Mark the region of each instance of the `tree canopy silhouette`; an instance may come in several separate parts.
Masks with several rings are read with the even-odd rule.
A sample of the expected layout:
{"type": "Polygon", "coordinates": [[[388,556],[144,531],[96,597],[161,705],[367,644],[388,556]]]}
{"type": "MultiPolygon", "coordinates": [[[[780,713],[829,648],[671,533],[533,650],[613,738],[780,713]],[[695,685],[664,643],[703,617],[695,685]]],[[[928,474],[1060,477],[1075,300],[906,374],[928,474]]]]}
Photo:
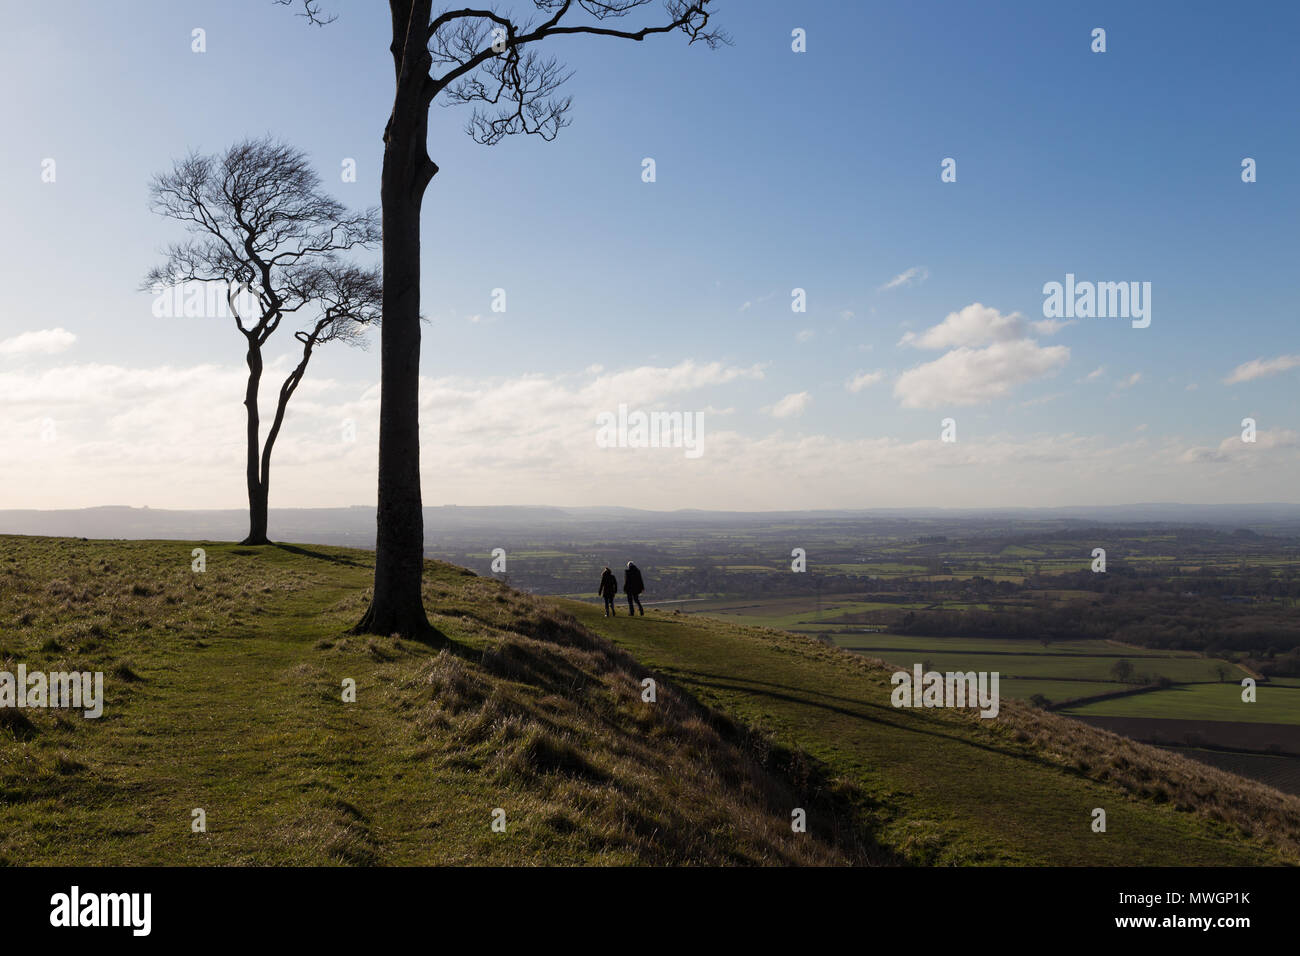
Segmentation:
{"type": "Polygon", "coordinates": [[[361,345],[366,327],[380,323],[382,291],[380,270],[359,267],[342,259],[340,252],[377,244],[380,232],[376,209],[352,213],[320,189],[320,181],[303,152],[269,138],[244,140],[217,157],[191,154],[150,183],[151,208],[160,215],[184,223],[191,236],[166,248],[164,262],[148,272],[142,287],[158,294],[183,283],[217,284],[223,288],[227,313],[244,339],[248,374],[244,402],[246,409],[246,476],[251,524],[245,544],[267,544],[271,456],[289,404],[317,347],[336,340],[361,345]],[[305,319],[293,335],[301,345],[301,358],[279,387],[274,415],[264,440],[260,434],[259,394],[265,345],[289,314],[305,319]]]}

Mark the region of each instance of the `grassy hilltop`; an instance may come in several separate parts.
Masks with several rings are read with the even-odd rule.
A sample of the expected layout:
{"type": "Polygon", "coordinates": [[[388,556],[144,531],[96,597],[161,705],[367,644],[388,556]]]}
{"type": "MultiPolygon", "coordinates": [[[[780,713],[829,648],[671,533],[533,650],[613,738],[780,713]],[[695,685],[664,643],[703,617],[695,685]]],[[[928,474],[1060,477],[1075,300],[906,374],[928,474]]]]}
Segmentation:
{"type": "Polygon", "coordinates": [[[608,620],[589,604],[533,598],[449,564],[428,564],[425,603],[449,648],[344,633],[365,608],[372,554],[339,548],[168,542],[112,542],[0,536],[0,670],[104,671],[106,703],[100,720],[58,710],[0,710],[0,862],[11,864],[844,864],[848,863],[1271,864],[1300,862],[1300,799],[1004,698],[997,720],[946,710],[896,710],[889,706],[889,668],[805,636],[660,612],[608,620]],[[1092,808],[1107,809],[1108,833],[1090,832],[1092,808]],[[808,833],[791,833],[790,812],[807,811],[808,833]],[[642,702],[642,679],[657,679],[658,702],[642,702]],[[190,570],[194,546],[206,548],[206,572],[190,570]],[[191,832],[194,808],[206,812],[207,833],[191,832]],[[490,828],[495,808],[505,810],[506,833],[490,828]],[[356,703],[341,700],[348,678],[357,682],[356,703]]]}

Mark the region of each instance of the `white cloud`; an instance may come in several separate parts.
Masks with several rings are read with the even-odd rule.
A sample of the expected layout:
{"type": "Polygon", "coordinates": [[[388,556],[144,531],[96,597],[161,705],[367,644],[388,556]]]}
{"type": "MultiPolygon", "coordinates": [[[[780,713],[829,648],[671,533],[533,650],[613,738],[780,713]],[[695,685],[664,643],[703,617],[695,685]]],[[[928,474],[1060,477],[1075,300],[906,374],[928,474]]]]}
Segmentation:
{"type": "Polygon", "coordinates": [[[1026,338],[1025,323],[1019,313],[1003,315],[996,310],[978,303],[974,303],[950,314],[940,323],[930,328],[919,336],[908,332],[898,344],[909,344],[919,348],[936,349],[982,345],[993,342],[1003,342],[1026,338]]]}
{"type": "MultiPolygon", "coordinates": [[[[926,428],[924,437],[872,437],[893,431],[897,423],[852,420],[844,432],[789,435],[790,419],[750,419],[748,392],[764,378],[764,368],[688,361],[671,365],[496,377],[445,376],[421,381],[421,435],[425,501],[429,504],[627,504],[647,508],[787,509],[848,507],[1053,505],[1151,500],[1152,488],[1168,499],[1191,501],[1293,500],[1299,450],[1294,433],[1261,433],[1255,446],[1233,440],[1198,452],[1183,438],[1147,439],[1128,431],[1129,440],[1064,432],[987,434],[946,445],[926,428]],[[641,410],[696,411],[703,415],[703,457],[691,460],[675,448],[602,448],[595,443],[597,412],[616,410],[620,401],[641,410]]],[[[245,504],[242,394],[247,369],[232,363],[134,368],[88,363],[43,370],[0,370],[0,425],[8,444],[0,466],[3,508],[60,508],[110,504],[147,504],[156,508],[240,508],[245,504]],[[40,441],[45,417],[57,425],[56,441],[40,441]]],[[[374,503],[379,387],[374,382],[333,379],[308,373],[291,407],[273,462],[272,507],[324,507],[374,503]],[[343,440],[343,421],[355,421],[356,441],[343,440]]],[[[1035,344],[1024,340],[939,358],[968,365],[1035,344]]],[[[806,428],[834,418],[811,413],[809,393],[796,393],[777,404],[807,410],[800,424],[806,428]]],[[[268,361],[267,384],[281,382],[293,355],[268,361]]],[[[1002,355],[1014,372],[1017,357],[1002,355]]]]}
{"type": "Polygon", "coordinates": [[[1143,375],[1139,372],[1135,372],[1126,379],[1116,385],[1116,389],[1125,389],[1133,387],[1141,381],[1143,375]]]}
{"type": "Polygon", "coordinates": [[[1224,379],[1224,384],[1236,384],[1278,374],[1300,366],[1300,354],[1280,355],[1271,359],[1258,359],[1238,365],[1228,377],[1224,379]]]}
{"type": "Polygon", "coordinates": [[[884,380],[886,374],[882,371],[868,372],[859,372],[846,384],[846,388],[851,392],[856,393],[866,388],[879,383],[884,380]]]}
{"type": "Polygon", "coordinates": [[[798,393],[792,393],[785,396],[773,405],[765,408],[768,413],[777,418],[785,418],[796,417],[802,414],[811,403],[811,395],[805,391],[798,393]]]}
{"type": "Polygon", "coordinates": [[[905,371],[895,383],[894,393],[904,407],[933,408],[951,405],[970,405],[1005,397],[1016,386],[1056,371],[1068,361],[1070,353],[1066,346],[1042,347],[1029,337],[1029,328],[1019,313],[1005,314],[977,302],[947,315],[943,321],[920,334],[907,333],[898,344],[930,349],[950,349],[943,357],[905,371]]]}
{"type": "Polygon", "coordinates": [[[958,348],[933,361],[903,372],[895,384],[894,393],[904,407],[923,408],[972,405],[1004,397],[1016,386],[1056,371],[1068,362],[1069,350],[1066,346],[1042,347],[1032,340],[1023,339],[1009,342],[997,342],[982,349],[958,348]]]}
{"type": "Polygon", "coordinates": [[[923,281],[929,277],[929,271],[921,265],[909,268],[878,288],[878,291],[883,291],[917,282],[923,281]]]}
{"type": "Polygon", "coordinates": [[[77,341],[77,335],[60,328],[24,332],[17,335],[0,341],[0,356],[45,355],[57,354],[70,348],[77,341]]]}
{"type": "Polygon", "coordinates": [[[1093,382],[1099,380],[1105,373],[1105,366],[1100,366],[1089,373],[1078,381],[1083,382],[1093,382]]]}
{"type": "Polygon", "coordinates": [[[802,344],[812,339],[815,335],[815,331],[811,329],[803,329],[796,334],[796,341],[802,344]]]}
{"type": "Polygon", "coordinates": [[[1076,320],[1043,319],[1030,323],[1030,329],[1036,334],[1046,336],[1053,335],[1067,327],[1076,324],[1076,320]]]}
{"type": "Polygon", "coordinates": [[[1254,463],[1267,454],[1296,448],[1299,444],[1296,432],[1283,429],[1256,432],[1255,442],[1244,442],[1239,434],[1223,439],[1216,448],[1201,446],[1187,449],[1179,458],[1181,462],[1189,464],[1224,463],[1248,461],[1254,463]]]}

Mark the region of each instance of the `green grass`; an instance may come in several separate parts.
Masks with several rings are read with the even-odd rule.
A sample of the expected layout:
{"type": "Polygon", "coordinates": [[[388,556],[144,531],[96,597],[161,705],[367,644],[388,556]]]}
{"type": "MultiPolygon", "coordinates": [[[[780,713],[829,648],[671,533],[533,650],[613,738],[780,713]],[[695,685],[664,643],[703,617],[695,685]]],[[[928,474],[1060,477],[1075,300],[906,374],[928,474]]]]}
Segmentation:
{"type": "Polygon", "coordinates": [[[810,755],[831,776],[848,780],[861,789],[860,807],[886,846],[911,862],[1123,865],[1242,864],[1299,860],[1295,841],[1300,799],[1004,698],[999,718],[984,722],[967,711],[894,709],[889,702],[889,672],[859,657],[797,635],[685,615],[654,613],[646,617],[605,619],[587,605],[566,605],[587,625],[613,639],[656,672],[712,705],[810,755]],[[1108,834],[1091,833],[1087,815],[1098,805],[1108,810],[1108,834]],[[1268,845],[1278,834],[1274,826],[1290,831],[1280,844],[1268,845]]]}
{"type": "Polygon", "coordinates": [[[666,687],[653,708],[640,700],[642,672],[633,661],[546,604],[446,564],[427,564],[425,598],[433,622],[453,643],[441,652],[414,642],[346,635],[366,606],[372,556],[337,548],[244,547],[207,543],[207,572],[191,572],[190,542],[101,542],[0,536],[0,669],[104,671],[106,703],[98,721],[60,710],[6,710],[0,725],[0,863],[67,865],[204,864],[434,864],[861,863],[861,849],[815,833],[796,839],[788,823],[797,792],[770,743],[749,739],[666,687]],[[190,831],[194,808],[206,811],[207,833],[190,831]],[[506,810],[506,834],[491,831],[491,813],[506,810]],[[342,702],[342,682],[356,680],[357,702],[342,702]]]}
{"type": "Polygon", "coordinates": [[[787,629],[805,626],[829,627],[851,625],[841,623],[841,619],[871,611],[916,607],[921,605],[861,601],[850,596],[822,595],[820,605],[814,595],[791,597],[765,598],[760,597],[711,599],[692,599],[676,604],[684,613],[706,613],[710,616],[752,625],[787,629]]]}
{"type": "Polygon", "coordinates": [[[1238,722],[1300,724],[1300,688],[1262,684],[1257,687],[1255,703],[1246,703],[1241,700],[1242,688],[1238,683],[1217,683],[1177,687],[1117,699],[1102,701],[1071,708],[1069,712],[1089,716],[1119,716],[1238,722]]]}
{"type": "Polygon", "coordinates": [[[366,605],[372,556],[340,548],[207,544],[207,572],[190,571],[190,542],[94,542],[0,536],[0,669],[102,670],[105,674],[105,716],[94,721],[61,711],[25,711],[0,721],[0,864],[842,864],[846,863],[1245,864],[1300,862],[1300,799],[1004,698],[997,720],[949,710],[898,710],[889,705],[889,670],[808,637],[664,611],[609,620],[587,603],[536,599],[449,565],[428,562],[424,600],[448,648],[346,633],[366,605]],[[791,808],[808,810],[809,833],[790,832],[791,808]],[[1091,810],[1107,808],[1109,833],[1091,833],[1091,810]],[[489,823],[494,807],[507,810],[507,834],[492,833],[489,823]],[[207,833],[191,832],[191,809],[207,811],[207,833]],[[657,703],[641,701],[643,678],[658,681],[657,703]],[[357,681],[357,703],[340,700],[345,677],[357,681]]]}

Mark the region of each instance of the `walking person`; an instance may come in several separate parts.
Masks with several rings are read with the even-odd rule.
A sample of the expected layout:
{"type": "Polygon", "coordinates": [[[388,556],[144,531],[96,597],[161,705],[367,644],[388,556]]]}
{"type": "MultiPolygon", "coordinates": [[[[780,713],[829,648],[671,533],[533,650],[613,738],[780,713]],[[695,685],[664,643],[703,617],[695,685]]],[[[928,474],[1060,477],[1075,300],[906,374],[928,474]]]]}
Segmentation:
{"type": "Polygon", "coordinates": [[[599,585],[598,593],[604,600],[605,617],[616,616],[615,607],[615,599],[618,589],[617,579],[607,565],[603,570],[599,585]]]}
{"type": "Polygon", "coordinates": [[[629,614],[633,615],[637,612],[633,609],[633,601],[643,617],[644,612],[639,595],[644,592],[645,587],[641,572],[634,563],[629,561],[625,572],[624,587],[628,602],[629,614]]]}

